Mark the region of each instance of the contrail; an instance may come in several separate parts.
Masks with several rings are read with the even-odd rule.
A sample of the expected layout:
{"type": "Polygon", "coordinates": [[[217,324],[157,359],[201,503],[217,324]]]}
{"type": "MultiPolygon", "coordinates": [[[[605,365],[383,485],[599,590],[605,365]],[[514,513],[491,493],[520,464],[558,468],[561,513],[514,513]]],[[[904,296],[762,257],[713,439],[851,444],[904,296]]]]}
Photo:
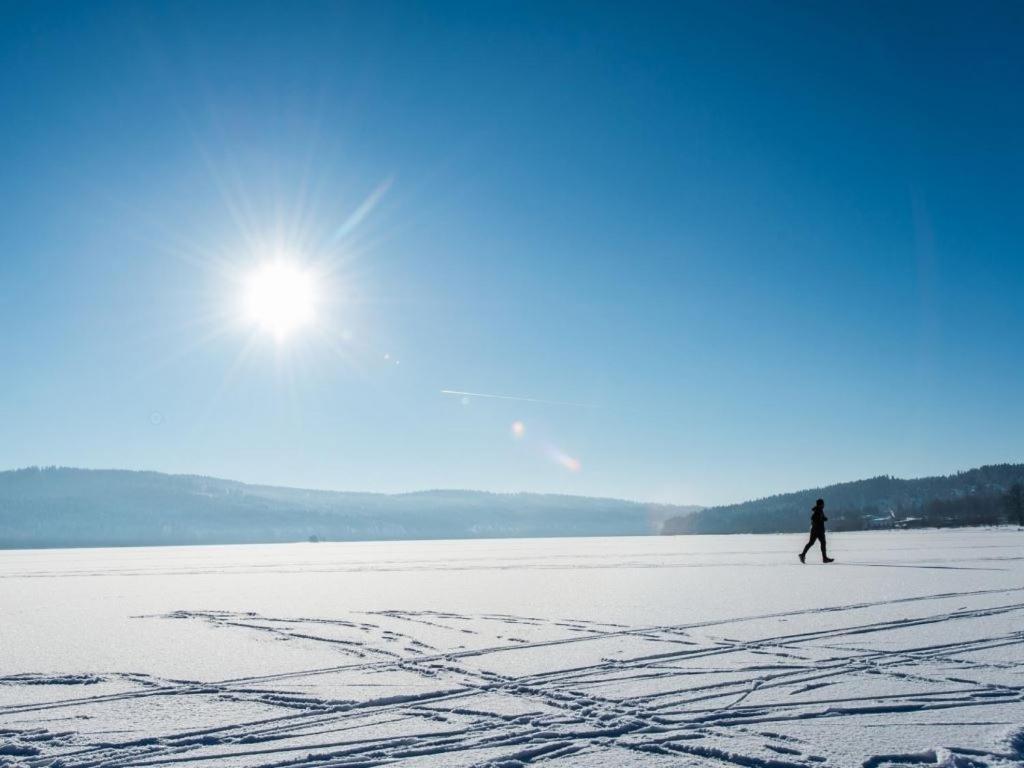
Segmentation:
{"type": "Polygon", "coordinates": [[[507,400],[512,401],[529,402],[542,404],[568,406],[586,408],[592,408],[592,405],[580,403],[563,401],[556,401],[526,397],[512,396],[496,394],[479,393],[445,389],[440,391],[442,394],[451,395],[507,400]]]}

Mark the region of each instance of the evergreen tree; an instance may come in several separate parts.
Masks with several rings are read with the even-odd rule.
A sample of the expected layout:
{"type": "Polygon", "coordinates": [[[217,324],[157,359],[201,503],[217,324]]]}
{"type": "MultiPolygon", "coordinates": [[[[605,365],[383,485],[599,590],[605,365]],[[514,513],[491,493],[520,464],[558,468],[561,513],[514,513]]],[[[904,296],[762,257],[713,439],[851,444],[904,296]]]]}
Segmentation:
{"type": "Polygon", "coordinates": [[[1019,482],[1012,485],[1007,492],[1004,498],[1007,511],[1011,519],[1016,519],[1019,525],[1024,527],[1024,486],[1019,482]]]}

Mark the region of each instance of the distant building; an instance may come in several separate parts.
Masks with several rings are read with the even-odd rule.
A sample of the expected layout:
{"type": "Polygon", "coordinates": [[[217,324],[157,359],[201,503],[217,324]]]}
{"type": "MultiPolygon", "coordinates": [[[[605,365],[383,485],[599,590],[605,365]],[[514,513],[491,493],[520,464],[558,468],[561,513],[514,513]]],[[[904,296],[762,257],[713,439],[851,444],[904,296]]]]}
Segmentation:
{"type": "Polygon", "coordinates": [[[866,528],[875,530],[880,529],[890,529],[898,526],[894,511],[890,510],[887,515],[869,516],[865,517],[864,522],[866,528]]]}

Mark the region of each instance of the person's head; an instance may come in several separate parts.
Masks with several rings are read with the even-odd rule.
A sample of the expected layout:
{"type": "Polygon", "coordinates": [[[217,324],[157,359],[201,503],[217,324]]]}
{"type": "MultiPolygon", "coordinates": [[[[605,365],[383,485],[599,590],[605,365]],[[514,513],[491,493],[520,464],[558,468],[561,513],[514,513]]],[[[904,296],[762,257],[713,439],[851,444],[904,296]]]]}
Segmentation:
{"type": "Polygon", "coordinates": [[[825,503],[823,499],[820,498],[816,501],[814,509],[817,510],[823,510],[825,505],[825,503]]]}

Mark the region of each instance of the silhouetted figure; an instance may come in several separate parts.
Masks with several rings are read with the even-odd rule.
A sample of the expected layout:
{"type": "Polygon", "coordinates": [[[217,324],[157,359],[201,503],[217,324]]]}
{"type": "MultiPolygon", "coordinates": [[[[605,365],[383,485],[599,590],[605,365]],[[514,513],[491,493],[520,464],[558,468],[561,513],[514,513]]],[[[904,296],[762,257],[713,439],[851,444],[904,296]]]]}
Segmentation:
{"type": "Polygon", "coordinates": [[[816,541],[820,542],[823,563],[831,563],[834,559],[827,557],[825,530],[825,522],[828,520],[824,513],[824,500],[819,498],[812,509],[810,537],[808,542],[798,557],[802,563],[804,563],[806,554],[816,541]]]}

